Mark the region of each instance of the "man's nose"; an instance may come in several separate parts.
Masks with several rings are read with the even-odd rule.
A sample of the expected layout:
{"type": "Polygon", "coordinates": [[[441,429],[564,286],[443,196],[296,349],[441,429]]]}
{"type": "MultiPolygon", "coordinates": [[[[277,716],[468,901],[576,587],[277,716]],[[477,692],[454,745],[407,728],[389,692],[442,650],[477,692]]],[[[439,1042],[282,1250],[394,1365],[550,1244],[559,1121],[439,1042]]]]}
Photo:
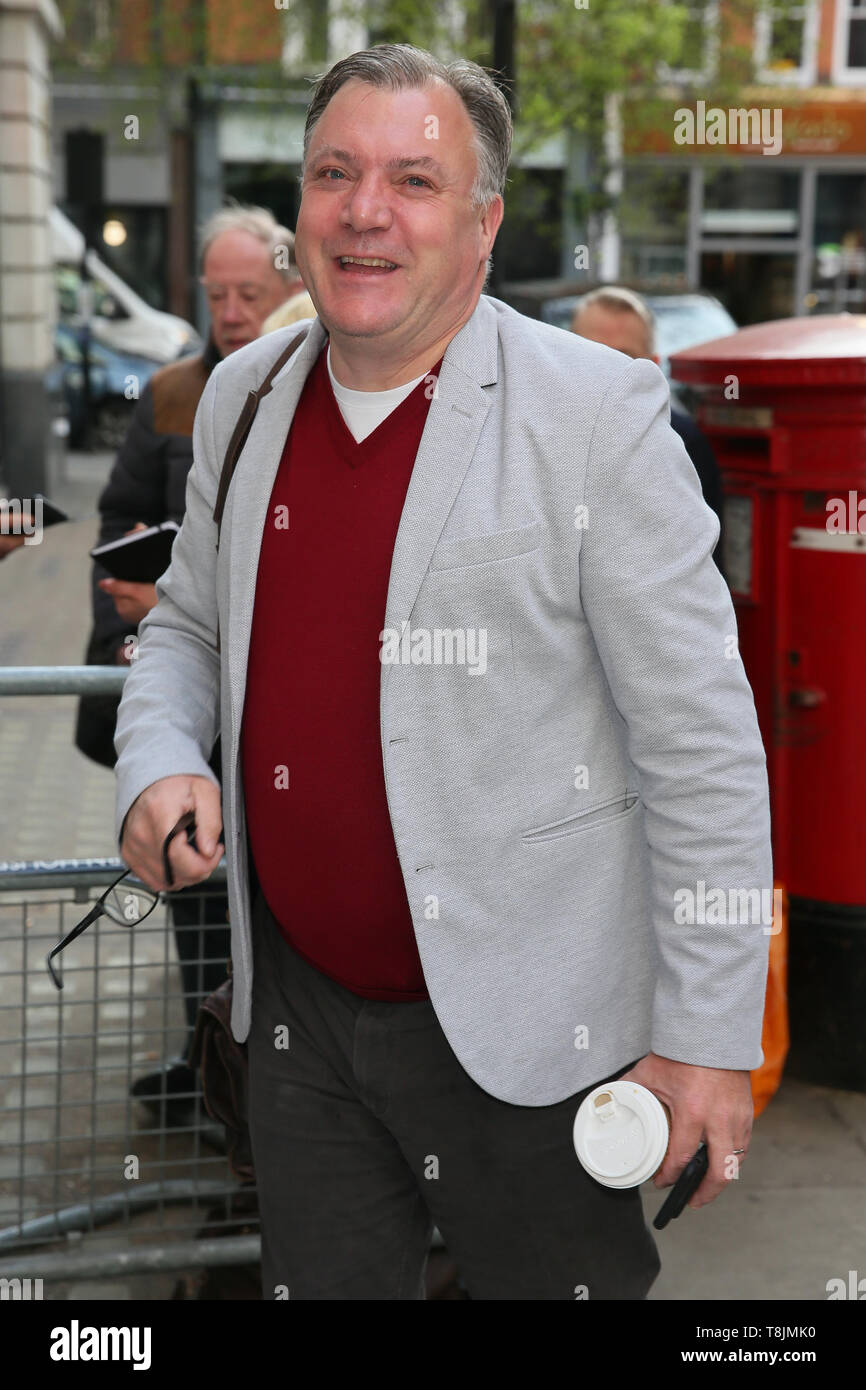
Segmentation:
{"type": "Polygon", "coordinates": [[[363,231],[390,226],[393,219],[391,203],[391,191],[388,183],[374,174],[362,176],[350,191],[341,209],[341,222],[357,231],[363,231]]]}
{"type": "Polygon", "coordinates": [[[224,323],[235,324],[242,322],[244,318],[244,307],[243,302],[239,294],[230,291],[221,305],[221,318],[224,323]]]}

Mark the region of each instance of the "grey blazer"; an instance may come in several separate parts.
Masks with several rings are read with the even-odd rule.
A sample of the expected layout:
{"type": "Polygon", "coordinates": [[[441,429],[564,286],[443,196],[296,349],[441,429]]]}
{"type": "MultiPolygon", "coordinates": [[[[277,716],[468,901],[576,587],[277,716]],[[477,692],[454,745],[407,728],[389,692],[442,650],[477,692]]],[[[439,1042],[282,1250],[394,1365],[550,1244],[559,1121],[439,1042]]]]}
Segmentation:
{"type": "MultiPolygon", "coordinates": [[[[441,1026],[464,1069],[489,1094],[513,1104],[539,1106],[558,1102],[648,1052],[711,1068],[759,1067],[769,931],[753,895],[772,892],[768,783],[751,690],[736,651],[736,623],[729,593],[711,557],[720,528],[669,418],[669,391],[658,368],[523,316],[484,295],[446,351],[411,478],[393,554],[383,629],[403,638],[381,672],[381,753],[392,825],[428,990],[441,1026]],[[712,894],[734,907],[706,912],[702,903],[712,894]]],[[[180,772],[213,778],[206,762],[218,730],[222,732],[224,817],[234,972],[233,1033],[242,1042],[250,1029],[252,970],[248,864],[239,741],[260,542],[276,472],[297,400],[327,334],[318,318],[258,411],[227,499],[218,554],[212,513],[223,454],[243,401],[303,324],[277,331],[234,353],[214,370],[198,408],[184,523],[126,684],[117,727],[117,832],[135,798],[157,779],[180,772]]],[[[339,661],[338,612],[325,639],[339,661]]]]}

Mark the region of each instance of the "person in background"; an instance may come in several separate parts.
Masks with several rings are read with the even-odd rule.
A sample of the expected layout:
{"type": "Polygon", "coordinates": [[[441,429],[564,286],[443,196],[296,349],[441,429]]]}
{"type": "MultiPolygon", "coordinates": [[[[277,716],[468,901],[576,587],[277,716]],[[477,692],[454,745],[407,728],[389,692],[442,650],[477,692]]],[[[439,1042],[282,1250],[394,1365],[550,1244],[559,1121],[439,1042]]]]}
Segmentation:
{"type": "MultiPolygon", "coordinates": [[[[580,300],[573,315],[570,331],[624,353],[633,359],[646,358],[658,364],[659,360],[655,344],[655,323],[651,310],[639,295],[624,287],[610,286],[592,291],[580,300]]],[[[706,503],[715,513],[723,527],[723,499],[721,475],[709,441],[689,415],[671,406],[671,426],[680,436],[698,474],[706,503]]],[[[712,556],[722,573],[722,537],[721,533],[712,556]]]]}
{"type": "MultiPolygon", "coordinates": [[[[192,428],[200,397],[216,363],[259,337],[265,319],[289,297],[302,298],[303,286],[294,260],[294,234],[261,207],[235,205],[218,211],[204,226],[201,237],[201,281],[206,293],[212,326],[203,352],[182,358],[157,371],[142,392],[127,435],[99,501],[100,520],[99,543],[115,540],[139,526],[183,521],[187,475],[193,461],[192,428]]],[[[170,900],[184,990],[186,1017],[191,1039],[200,999],[224,981],[230,944],[225,893],[178,892],[170,900]]],[[[85,658],[89,664],[129,664],[138,623],[156,604],[155,585],[113,580],[99,564],[93,566],[93,629],[85,658]]],[[[133,1096],[164,1111],[168,1122],[181,1125],[191,1118],[194,1075],[182,1057],[174,1057],[132,1085],[133,1096]]],[[[119,697],[94,696],[81,699],[76,734],[77,747],[97,762],[112,768],[115,762],[114,733],[119,697]]],[[[219,740],[210,762],[218,776],[219,740]]]]}

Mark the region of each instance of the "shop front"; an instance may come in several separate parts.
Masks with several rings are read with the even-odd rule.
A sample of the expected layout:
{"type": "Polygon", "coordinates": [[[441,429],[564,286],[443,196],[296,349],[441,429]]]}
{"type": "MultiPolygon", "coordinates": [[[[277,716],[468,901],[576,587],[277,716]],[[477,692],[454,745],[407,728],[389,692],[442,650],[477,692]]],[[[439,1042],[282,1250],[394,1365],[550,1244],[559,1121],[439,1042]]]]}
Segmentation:
{"type": "MultiPolygon", "coordinates": [[[[835,101],[778,107],[781,137],[779,154],[765,153],[765,145],[696,143],[677,147],[675,140],[674,103],[657,107],[650,129],[644,118],[626,148],[620,226],[622,280],[661,285],[699,287],[717,296],[740,325],[813,313],[866,312],[866,102],[859,93],[835,101]]],[[[765,102],[779,102],[779,93],[762,95],[765,102]]]]}

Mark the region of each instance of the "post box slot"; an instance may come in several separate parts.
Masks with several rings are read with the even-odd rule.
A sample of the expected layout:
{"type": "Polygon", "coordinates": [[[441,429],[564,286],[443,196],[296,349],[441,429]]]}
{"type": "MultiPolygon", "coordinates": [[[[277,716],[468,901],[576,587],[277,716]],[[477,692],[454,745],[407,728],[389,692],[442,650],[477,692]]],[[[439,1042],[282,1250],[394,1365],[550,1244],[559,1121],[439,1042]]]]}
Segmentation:
{"type": "Polygon", "coordinates": [[[771,453],[771,439],[770,435],[748,436],[737,433],[724,437],[717,435],[714,442],[717,457],[731,460],[735,465],[743,461],[761,462],[765,461],[769,464],[771,453]]]}

